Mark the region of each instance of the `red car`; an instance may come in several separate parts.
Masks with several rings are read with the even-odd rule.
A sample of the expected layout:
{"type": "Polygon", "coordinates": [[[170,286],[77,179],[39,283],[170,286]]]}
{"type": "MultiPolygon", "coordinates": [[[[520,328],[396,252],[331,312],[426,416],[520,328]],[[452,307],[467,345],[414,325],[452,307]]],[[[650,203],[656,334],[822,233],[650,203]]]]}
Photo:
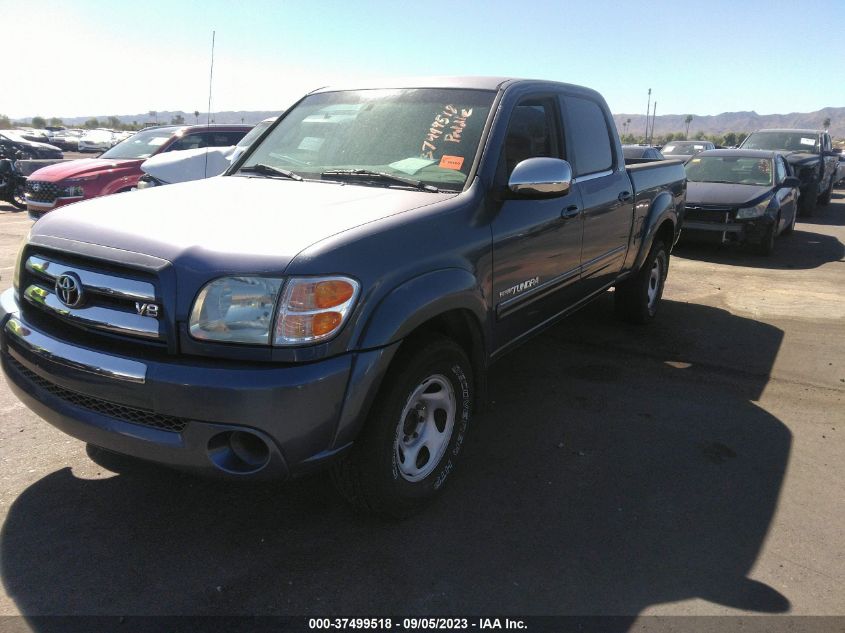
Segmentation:
{"type": "Polygon", "coordinates": [[[215,125],[211,126],[173,126],[149,128],[139,132],[108,150],[96,158],[68,161],[48,166],[33,172],[27,180],[25,192],[28,213],[35,218],[60,206],[86,199],[133,189],[143,174],[140,166],[147,158],[164,152],[209,147],[222,147],[236,145],[252,126],[244,125],[215,125]]]}

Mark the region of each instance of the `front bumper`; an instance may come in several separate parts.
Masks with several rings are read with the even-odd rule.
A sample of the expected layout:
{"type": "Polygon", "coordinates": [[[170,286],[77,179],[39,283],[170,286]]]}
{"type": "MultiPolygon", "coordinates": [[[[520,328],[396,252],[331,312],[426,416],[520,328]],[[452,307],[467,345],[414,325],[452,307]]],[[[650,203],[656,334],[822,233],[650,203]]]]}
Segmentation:
{"type": "Polygon", "coordinates": [[[233,477],[282,478],[317,468],[350,445],[397,345],[339,356],[313,363],[289,365],[198,360],[179,356],[156,360],[133,358],[65,343],[25,323],[11,289],[0,296],[0,360],[11,389],[31,410],[62,431],[85,442],[119,453],[178,467],[233,477]]]}
{"type": "Polygon", "coordinates": [[[42,202],[33,200],[26,198],[27,210],[29,214],[33,219],[37,219],[48,212],[62,206],[83,200],[85,198],[79,196],[75,197],[62,197],[54,199],[52,202],[42,202]]]}
{"type": "Polygon", "coordinates": [[[772,217],[765,215],[760,217],[741,220],[734,220],[729,222],[721,221],[684,220],[681,233],[681,240],[686,241],[718,242],[723,244],[734,243],[748,243],[757,244],[764,240],[769,229],[775,221],[772,217]]]}

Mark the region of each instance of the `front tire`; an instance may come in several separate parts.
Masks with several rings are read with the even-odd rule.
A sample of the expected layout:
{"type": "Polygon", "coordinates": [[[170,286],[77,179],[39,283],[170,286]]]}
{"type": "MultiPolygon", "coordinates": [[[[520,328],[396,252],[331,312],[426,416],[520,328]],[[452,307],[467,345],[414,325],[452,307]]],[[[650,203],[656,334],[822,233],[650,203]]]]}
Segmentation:
{"type": "Polygon", "coordinates": [[[817,196],[811,191],[800,196],[799,201],[799,215],[806,217],[811,217],[813,214],[817,206],[817,196]]]}
{"type": "Polygon", "coordinates": [[[834,184],[834,176],[831,176],[830,182],[828,187],[824,194],[819,197],[818,202],[823,205],[829,205],[831,201],[834,184]]]}
{"type": "Polygon", "coordinates": [[[349,453],[334,466],[332,473],[335,484],[342,496],[358,510],[392,518],[406,518],[421,510],[441,491],[446,480],[454,469],[470,422],[474,392],[471,367],[467,354],[452,340],[439,334],[432,334],[416,341],[407,341],[391,365],[389,377],[382,386],[364,428],[349,453]]]}
{"type": "Polygon", "coordinates": [[[618,316],[632,323],[645,324],[655,317],[663,291],[666,277],[668,273],[669,257],[667,248],[661,240],[656,240],[640,270],[633,276],[618,284],[614,293],[615,309],[618,316]]]}
{"type": "Polygon", "coordinates": [[[777,229],[779,222],[779,218],[767,229],[761,241],[757,246],[756,250],[759,255],[765,256],[769,256],[774,252],[775,242],[777,235],[777,229]]]}
{"type": "Polygon", "coordinates": [[[18,184],[9,199],[9,202],[15,207],[22,210],[26,209],[25,188],[25,184],[18,184]]]}

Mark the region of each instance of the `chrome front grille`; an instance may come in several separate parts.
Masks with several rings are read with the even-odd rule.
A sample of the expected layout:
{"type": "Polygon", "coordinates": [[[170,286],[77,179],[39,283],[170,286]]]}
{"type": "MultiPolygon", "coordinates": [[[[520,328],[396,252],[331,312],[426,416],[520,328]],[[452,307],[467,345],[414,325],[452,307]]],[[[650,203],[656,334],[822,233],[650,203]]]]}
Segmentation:
{"type": "Polygon", "coordinates": [[[97,271],[90,267],[62,262],[47,256],[32,254],[27,259],[25,265],[27,275],[23,297],[29,304],[58,319],[83,328],[150,340],[164,340],[164,327],[159,318],[149,315],[149,306],[156,306],[155,313],[162,317],[154,283],[108,272],[97,271]]]}
{"type": "Polygon", "coordinates": [[[32,181],[28,179],[25,185],[25,193],[28,199],[36,202],[51,203],[61,195],[61,188],[57,183],[41,181],[32,181]]]}

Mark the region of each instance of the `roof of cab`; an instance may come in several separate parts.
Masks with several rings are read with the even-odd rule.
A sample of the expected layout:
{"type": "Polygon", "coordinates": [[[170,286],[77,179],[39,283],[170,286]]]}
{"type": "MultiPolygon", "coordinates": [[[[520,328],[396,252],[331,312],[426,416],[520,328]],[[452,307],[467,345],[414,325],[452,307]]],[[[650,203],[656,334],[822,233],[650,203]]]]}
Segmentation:
{"type": "Polygon", "coordinates": [[[410,77],[390,77],[363,81],[350,85],[327,86],[315,90],[309,94],[345,90],[396,88],[400,89],[417,88],[457,88],[483,90],[498,90],[516,84],[532,84],[556,85],[561,87],[576,88],[580,91],[596,92],[591,89],[581,86],[554,81],[505,77],[471,76],[414,76],[410,77]]]}

